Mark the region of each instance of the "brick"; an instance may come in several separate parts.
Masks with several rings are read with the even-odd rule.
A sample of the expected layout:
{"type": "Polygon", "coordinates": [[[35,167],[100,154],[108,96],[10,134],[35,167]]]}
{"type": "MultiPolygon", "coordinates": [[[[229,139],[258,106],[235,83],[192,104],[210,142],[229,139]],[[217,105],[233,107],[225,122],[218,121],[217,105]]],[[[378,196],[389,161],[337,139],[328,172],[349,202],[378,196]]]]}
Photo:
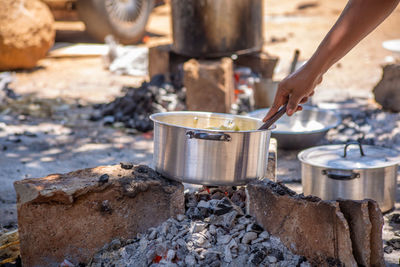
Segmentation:
{"type": "Polygon", "coordinates": [[[186,88],[186,102],[188,110],[195,111],[202,111],[226,113],[230,112],[233,101],[234,95],[233,70],[233,61],[229,58],[223,58],[219,60],[200,60],[192,59],[184,63],[183,69],[184,71],[184,85],[186,88]]]}
{"type": "Polygon", "coordinates": [[[400,112],[400,104],[399,106],[400,98],[400,89],[399,85],[400,81],[400,62],[395,64],[388,64],[383,67],[383,72],[381,80],[377,84],[373,90],[374,95],[377,102],[385,109],[390,110],[394,112],[400,112]]]}
{"type": "Polygon", "coordinates": [[[235,65],[248,67],[252,69],[252,71],[256,72],[260,74],[262,78],[272,78],[273,76],[274,70],[278,62],[279,58],[275,56],[272,56],[267,53],[263,51],[261,52],[243,55],[239,55],[235,62],[235,65]]]}
{"type": "Polygon", "coordinates": [[[157,45],[159,46],[150,47],[149,50],[149,63],[148,67],[149,73],[150,78],[158,74],[166,74],[170,73],[170,69],[169,65],[170,61],[170,55],[171,45],[157,45]]]}
{"type": "Polygon", "coordinates": [[[163,74],[168,82],[169,80],[178,86],[182,86],[182,65],[191,58],[181,55],[177,54],[171,50],[171,44],[164,44],[155,46],[149,48],[149,61],[148,70],[150,79],[153,75],[163,74]]]}
{"type": "Polygon", "coordinates": [[[381,267],[385,266],[383,250],[382,231],[384,221],[382,213],[376,201],[372,200],[368,200],[369,215],[370,221],[372,226],[370,239],[371,243],[370,247],[371,249],[370,266],[377,267],[381,267]]]}
{"type": "Polygon", "coordinates": [[[277,181],[277,140],[274,138],[270,138],[269,150],[268,155],[267,172],[265,176],[265,178],[275,182],[277,181]]]}
{"type": "Polygon", "coordinates": [[[368,200],[359,201],[349,200],[338,200],[340,207],[341,212],[343,213],[349,225],[350,229],[350,235],[352,243],[353,251],[354,256],[359,266],[370,266],[371,247],[371,242],[370,237],[371,235],[372,225],[370,221],[369,213],[368,200]]]}
{"type": "Polygon", "coordinates": [[[306,197],[299,195],[282,185],[265,180],[263,181],[258,181],[248,184],[246,191],[248,202],[248,213],[256,218],[257,222],[273,235],[278,236],[285,245],[294,253],[305,256],[313,265],[322,266],[327,266],[333,263],[337,264],[345,264],[345,266],[358,266],[353,255],[348,223],[342,213],[337,202],[323,201],[316,197],[306,197]]]}
{"type": "Polygon", "coordinates": [[[105,244],[116,238],[132,238],[138,233],[143,232],[150,227],[156,226],[170,217],[184,213],[184,203],[183,184],[165,179],[147,166],[135,166],[131,169],[116,166],[104,166],[81,170],[65,174],[54,174],[40,179],[27,179],[15,182],[14,186],[17,194],[17,202],[20,244],[22,261],[24,266],[57,266],[65,259],[75,264],[88,262],[93,255],[105,244]]]}

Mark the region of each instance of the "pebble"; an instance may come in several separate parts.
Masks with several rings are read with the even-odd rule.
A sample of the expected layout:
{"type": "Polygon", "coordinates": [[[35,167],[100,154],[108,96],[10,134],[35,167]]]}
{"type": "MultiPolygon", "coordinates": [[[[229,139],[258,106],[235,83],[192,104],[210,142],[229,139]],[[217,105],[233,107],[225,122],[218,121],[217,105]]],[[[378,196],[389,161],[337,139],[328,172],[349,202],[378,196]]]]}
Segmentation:
{"type": "Polygon", "coordinates": [[[171,261],[175,258],[176,254],[176,251],[172,249],[169,249],[167,253],[167,258],[166,256],[167,261],[171,261]]]}
{"type": "Polygon", "coordinates": [[[260,238],[260,237],[256,239],[251,241],[251,243],[252,245],[263,241],[264,239],[265,238],[260,238]]]}
{"type": "Polygon", "coordinates": [[[202,208],[209,209],[210,207],[210,203],[207,201],[201,200],[197,205],[198,208],[202,208]]]}
{"type": "Polygon", "coordinates": [[[209,228],[209,231],[211,235],[215,235],[216,233],[216,226],[212,224],[211,224],[209,228]]]}
{"type": "Polygon", "coordinates": [[[393,251],[393,247],[389,246],[385,246],[384,248],[384,252],[388,254],[391,254],[393,251]]]}
{"type": "Polygon", "coordinates": [[[109,176],[108,174],[104,174],[100,176],[98,180],[98,183],[102,185],[108,182],[109,180],[109,176]]]}
{"type": "Polygon", "coordinates": [[[263,240],[265,240],[269,238],[269,233],[266,231],[264,231],[259,234],[259,238],[263,238],[263,240]]]}
{"type": "Polygon", "coordinates": [[[391,246],[392,248],[396,250],[400,249],[400,239],[398,238],[392,238],[394,239],[390,239],[388,242],[387,240],[387,244],[391,246]]]}
{"type": "Polygon", "coordinates": [[[202,222],[193,222],[191,223],[190,232],[193,233],[198,233],[202,231],[206,228],[207,224],[202,222]]]}
{"type": "Polygon", "coordinates": [[[277,262],[277,261],[276,257],[272,256],[267,256],[268,261],[269,263],[273,263],[277,262]]]}
{"type": "Polygon", "coordinates": [[[217,239],[217,243],[220,244],[227,244],[232,240],[232,236],[228,235],[222,235],[224,236],[219,236],[217,239]]]}
{"type": "Polygon", "coordinates": [[[157,235],[157,233],[156,229],[153,228],[153,229],[148,236],[148,239],[151,240],[155,239],[157,235]]]}
{"type": "Polygon", "coordinates": [[[182,214],[178,214],[176,217],[179,222],[183,221],[186,217],[186,216],[182,214]]]}
{"type": "Polygon", "coordinates": [[[249,232],[245,233],[242,239],[242,243],[245,244],[247,244],[251,242],[249,241],[255,240],[257,238],[257,234],[254,232],[249,232]]]}
{"type": "Polygon", "coordinates": [[[122,169],[131,169],[133,168],[133,164],[128,162],[120,162],[120,165],[122,169]]]}
{"type": "Polygon", "coordinates": [[[229,263],[232,262],[232,258],[233,260],[231,252],[229,245],[225,246],[224,253],[224,261],[229,263]]]}
{"type": "Polygon", "coordinates": [[[185,258],[185,264],[188,266],[195,266],[196,264],[196,260],[194,256],[190,254],[188,254],[185,258]]]}

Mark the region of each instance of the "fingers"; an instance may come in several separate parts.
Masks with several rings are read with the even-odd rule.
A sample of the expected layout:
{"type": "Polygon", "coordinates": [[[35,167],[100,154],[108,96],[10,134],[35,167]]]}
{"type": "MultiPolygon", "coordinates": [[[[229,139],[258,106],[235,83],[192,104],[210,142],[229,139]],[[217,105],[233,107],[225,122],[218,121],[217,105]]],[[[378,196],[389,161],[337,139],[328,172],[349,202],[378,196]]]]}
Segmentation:
{"type": "Polygon", "coordinates": [[[323,78],[322,76],[319,76],[317,82],[317,84],[320,84],[322,82],[323,78]]]}
{"type": "Polygon", "coordinates": [[[300,104],[303,104],[307,102],[309,98],[307,97],[303,97],[301,101],[300,100],[300,104]]]}
{"type": "Polygon", "coordinates": [[[278,101],[276,97],[275,98],[273,105],[270,108],[268,112],[265,117],[264,116],[263,122],[265,122],[276,113],[279,109],[281,105],[279,103],[278,105],[279,101],[279,99],[278,101]]]}
{"type": "Polygon", "coordinates": [[[302,98],[304,97],[296,95],[291,95],[291,98],[290,96],[287,108],[287,115],[290,116],[294,114],[298,109],[298,107],[302,99],[306,99],[307,102],[308,98],[306,97],[302,98]]]}
{"type": "Polygon", "coordinates": [[[268,120],[271,117],[278,111],[280,107],[286,103],[288,98],[288,94],[282,89],[281,84],[280,84],[278,88],[277,92],[275,96],[274,101],[266,116],[265,116],[263,120],[264,122],[268,120]]]}

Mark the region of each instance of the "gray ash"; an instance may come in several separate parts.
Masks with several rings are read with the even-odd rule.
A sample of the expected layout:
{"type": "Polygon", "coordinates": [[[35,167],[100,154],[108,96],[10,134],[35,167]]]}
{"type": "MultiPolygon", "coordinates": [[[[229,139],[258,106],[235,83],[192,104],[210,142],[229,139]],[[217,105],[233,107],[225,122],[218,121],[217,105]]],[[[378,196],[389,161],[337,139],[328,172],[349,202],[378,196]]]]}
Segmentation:
{"type": "Polygon", "coordinates": [[[303,267],[310,266],[304,257],[292,254],[281,242],[279,238],[272,236],[259,225],[255,221],[253,217],[245,214],[244,209],[246,198],[243,187],[215,187],[211,188],[205,187],[197,192],[185,194],[185,200],[186,212],[169,219],[157,227],[150,228],[144,234],[138,234],[136,238],[129,240],[114,240],[97,253],[88,266],[186,266],[299,266],[303,267]]]}
{"type": "Polygon", "coordinates": [[[149,117],[152,113],[180,110],[185,110],[185,99],[186,95],[183,88],[174,88],[172,84],[165,82],[164,75],[155,75],[149,83],[145,82],[138,88],[132,87],[123,87],[123,90],[126,94],[109,103],[96,105],[94,106],[95,110],[90,119],[96,121],[102,120],[105,125],[123,126],[123,127],[135,129],[141,132],[146,132],[153,129],[153,124],[149,117]]]}

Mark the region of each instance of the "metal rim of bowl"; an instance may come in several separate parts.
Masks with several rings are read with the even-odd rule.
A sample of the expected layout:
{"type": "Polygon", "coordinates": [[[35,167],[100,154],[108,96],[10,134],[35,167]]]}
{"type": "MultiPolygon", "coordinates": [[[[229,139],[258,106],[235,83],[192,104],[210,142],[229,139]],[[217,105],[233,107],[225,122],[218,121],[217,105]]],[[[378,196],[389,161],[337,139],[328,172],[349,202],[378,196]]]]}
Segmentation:
{"type": "MultiPolygon", "coordinates": [[[[303,106],[303,110],[315,111],[320,112],[331,114],[332,116],[336,118],[336,123],[335,123],[328,125],[321,129],[306,131],[293,132],[291,131],[284,131],[274,130],[273,129],[272,134],[281,134],[290,135],[309,134],[325,132],[326,132],[331,129],[336,127],[341,124],[342,120],[340,116],[335,112],[330,110],[326,110],[317,108],[318,107],[303,106]]],[[[269,108],[264,108],[266,109],[259,109],[268,112],[269,108]]],[[[251,116],[251,112],[250,111],[249,116],[249,117],[254,118],[256,118],[251,116]]]]}

